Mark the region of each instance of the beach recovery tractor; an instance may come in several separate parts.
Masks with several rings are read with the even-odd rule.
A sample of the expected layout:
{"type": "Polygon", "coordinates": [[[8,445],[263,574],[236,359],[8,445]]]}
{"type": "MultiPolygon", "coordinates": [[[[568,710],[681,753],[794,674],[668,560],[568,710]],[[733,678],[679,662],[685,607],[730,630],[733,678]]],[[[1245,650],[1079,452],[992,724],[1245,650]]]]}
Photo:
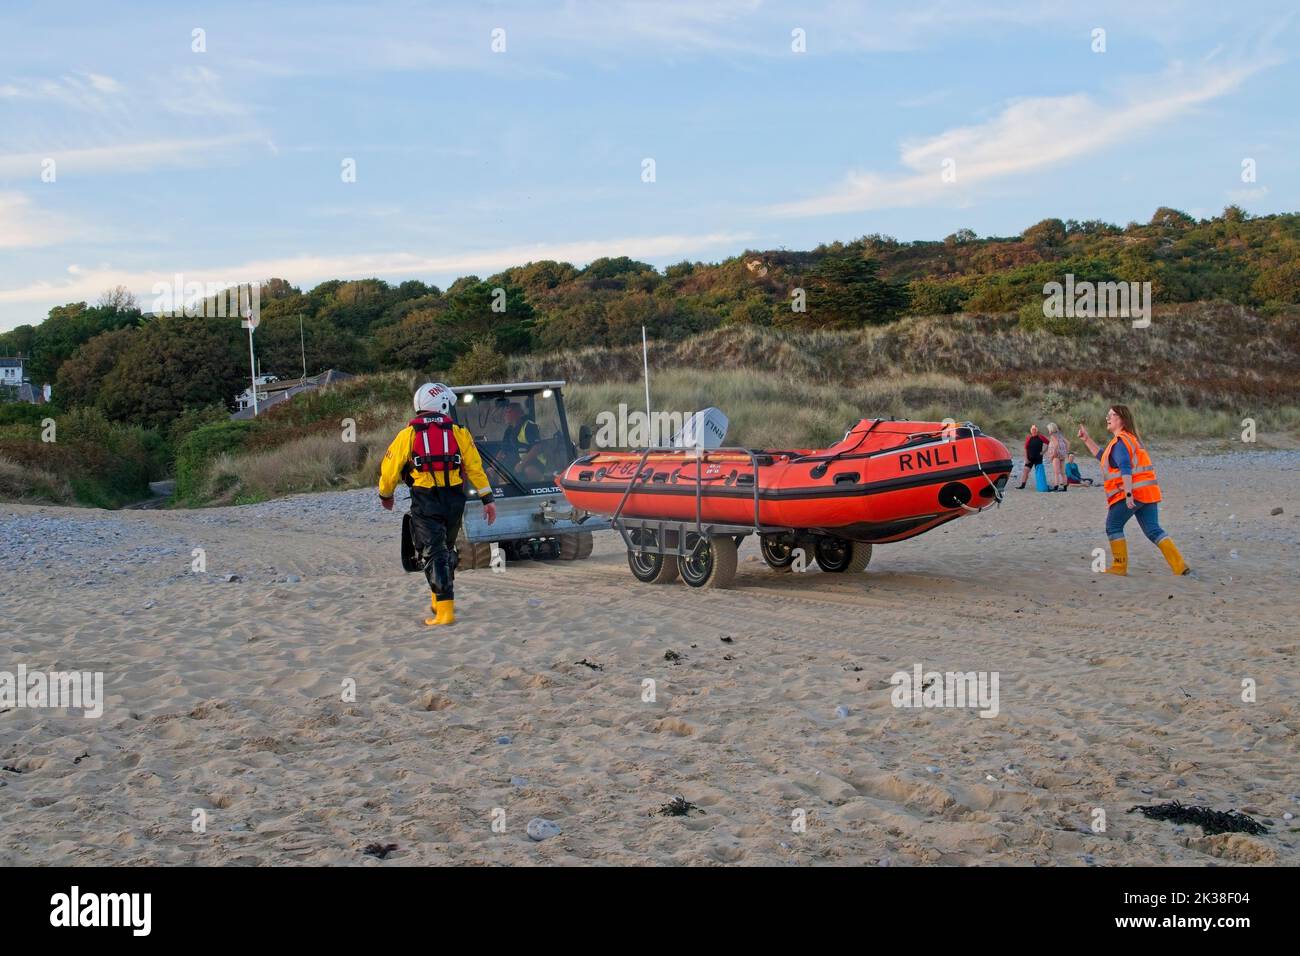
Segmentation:
{"type": "MultiPolygon", "coordinates": [[[[507,561],[526,558],[572,560],[589,558],[593,546],[592,531],[611,529],[610,519],[571,506],[555,479],[579,454],[571,438],[563,400],[564,381],[551,381],[453,387],[458,399],[453,411],[457,423],[471,432],[491,486],[498,514],[490,527],[472,487],[457,545],[460,569],[492,567],[496,551],[507,561]]],[[[583,425],[577,445],[584,450],[591,446],[590,428],[583,425]]]]}

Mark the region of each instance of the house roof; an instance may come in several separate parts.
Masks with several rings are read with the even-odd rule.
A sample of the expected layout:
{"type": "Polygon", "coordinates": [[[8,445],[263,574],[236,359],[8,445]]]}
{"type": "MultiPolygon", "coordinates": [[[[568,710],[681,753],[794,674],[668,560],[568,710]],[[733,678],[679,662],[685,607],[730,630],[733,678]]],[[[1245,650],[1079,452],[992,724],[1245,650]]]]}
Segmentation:
{"type": "Polygon", "coordinates": [[[0,357],[0,367],[22,367],[25,361],[24,359],[11,357],[0,357]]]}

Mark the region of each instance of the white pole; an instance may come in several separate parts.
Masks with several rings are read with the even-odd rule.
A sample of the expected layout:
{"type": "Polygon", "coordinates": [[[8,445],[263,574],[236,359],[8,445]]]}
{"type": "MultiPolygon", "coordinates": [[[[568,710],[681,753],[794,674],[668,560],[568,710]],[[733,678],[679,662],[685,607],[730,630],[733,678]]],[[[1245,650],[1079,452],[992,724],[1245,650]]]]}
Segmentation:
{"type": "Polygon", "coordinates": [[[247,323],[249,332],[250,365],[254,416],[258,415],[257,379],[254,359],[253,338],[254,327],[251,322],[247,323]]]}
{"type": "MultiPolygon", "coordinates": [[[[252,306],[251,289],[248,300],[249,307],[242,324],[249,332],[250,368],[254,417],[259,414],[257,395],[257,373],[254,352],[253,334],[257,323],[252,306]]],[[[243,286],[241,285],[236,293],[237,311],[242,312],[245,300],[243,286]]]]}
{"type": "Polygon", "coordinates": [[[642,330],[643,340],[643,368],[645,385],[647,424],[648,446],[653,444],[653,439],[649,434],[650,428],[650,423],[654,422],[651,412],[650,389],[648,370],[648,347],[646,335],[646,328],[643,324],[642,330]]]}

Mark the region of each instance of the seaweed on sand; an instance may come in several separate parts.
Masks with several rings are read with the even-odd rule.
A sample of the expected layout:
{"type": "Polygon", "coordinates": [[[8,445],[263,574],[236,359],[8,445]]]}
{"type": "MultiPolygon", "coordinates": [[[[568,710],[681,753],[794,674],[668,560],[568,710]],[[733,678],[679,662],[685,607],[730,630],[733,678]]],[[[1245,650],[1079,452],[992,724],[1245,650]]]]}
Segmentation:
{"type": "Polygon", "coordinates": [[[1248,816],[1235,810],[1221,811],[1199,806],[1186,806],[1177,801],[1169,803],[1147,806],[1133,806],[1127,813],[1139,812],[1150,819],[1163,820],[1179,824],[1197,824],[1207,836],[1230,832],[1240,832],[1254,835],[1265,834],[1269,832],[1267,827],[1248,816]]]}

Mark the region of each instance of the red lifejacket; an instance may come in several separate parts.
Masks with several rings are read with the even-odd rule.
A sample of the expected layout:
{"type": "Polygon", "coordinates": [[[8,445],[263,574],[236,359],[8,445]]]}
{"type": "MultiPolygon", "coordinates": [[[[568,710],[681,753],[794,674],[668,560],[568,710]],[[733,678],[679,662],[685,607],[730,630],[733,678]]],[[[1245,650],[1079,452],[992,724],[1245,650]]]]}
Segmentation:
{"type": "Polygon", "coordinates": [[[431,473],[441,470],[444,478],[443,485],[450,485],[452,470],[461,468],[462,458],[451,418],[437,413],[432,413],[411,419],[408,424],[413,428],[411,466],[413,470],[431,473]]]}

